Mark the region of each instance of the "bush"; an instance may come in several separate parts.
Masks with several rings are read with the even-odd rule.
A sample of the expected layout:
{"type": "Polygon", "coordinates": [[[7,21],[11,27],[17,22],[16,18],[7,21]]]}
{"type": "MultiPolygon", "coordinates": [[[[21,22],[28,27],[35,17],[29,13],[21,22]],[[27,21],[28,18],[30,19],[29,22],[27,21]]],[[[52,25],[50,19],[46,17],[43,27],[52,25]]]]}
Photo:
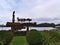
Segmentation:
{"type": "Polygon", "coordinates": [[[4,41],[3,41],[5,45],[9,44],[11,42],[12,38],[11,33],[6,33],[4,36],[4,41]]]}
{"type": "Polygon", "coordinates": [[[38,31],[34,30],[32,31],[27,32],[26,38],[28,43],[31,45],[38,45],[42,44],[42,37],[38,31]]]}
{"type": "Polygon", "coordinates": [[[6,31],[0,31],[0,41],[2,41],[4,45],[8,45],[12,39],[12,36],[10,32],[6,31]]]}
{"type": "Polygon", "coordinates": [[[0,45],[4,45],[2,41],[0,41],[0,45]]]}
{"type": "Polygon", "coordinates": [[[60,40],[60,36],[59,32],[55,31],[57,32],[53,31],[51,34],[51,38],[53,41],[54,42],[59,42],[60,40]]]}
{"type": "Polygon", "coordinates": [[[39,33],[42,35],[43,42],[42,40],[43,44],[44,45],[53,45],[50,43],[53,43],[55,45],[56,42],[60,42],[60,36],[59,32],[55,31],[50,31],[46,32],[48,31],[44,32],[43,31],[39,33]]]}

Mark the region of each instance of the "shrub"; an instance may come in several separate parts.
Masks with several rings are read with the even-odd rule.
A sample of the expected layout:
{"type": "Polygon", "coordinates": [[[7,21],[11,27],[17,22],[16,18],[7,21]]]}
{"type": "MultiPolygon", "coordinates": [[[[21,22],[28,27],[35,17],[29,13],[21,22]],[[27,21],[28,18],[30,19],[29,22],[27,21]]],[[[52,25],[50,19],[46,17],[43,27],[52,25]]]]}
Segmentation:
{"type": "Polygon", "coordinates": [[[0,31],[0,41],[2,41],[4,45],[8,45],[10,42],[12,38],[12,36],[10,32],[6,31],[0,31]]]}
{"type": "Polygon", "coordinates": [[[28,43],[31,45],[38,45],[42,44],[42,37],[38,31],[34,30],[32,31],[27,32],[26,38],[28,43]]]}
{"type": "Polygon", "coordinates": [[[4,45],[2,41],[0,41],[0,45],[4,45]]]}
{"type": "Polygon", "coordinates": [[[53,41],[54,42],[59,42],[60,40],[60,36],[59,32],[55,31],[57,32],[53,31],[51,34],[51,38],[53,41]]]}
{"type": "Polygon", "coordinates": [[[6,33],[4,36],[4,43],[5,45],[9,44],[12,39],[11,33],[6,33]]]}

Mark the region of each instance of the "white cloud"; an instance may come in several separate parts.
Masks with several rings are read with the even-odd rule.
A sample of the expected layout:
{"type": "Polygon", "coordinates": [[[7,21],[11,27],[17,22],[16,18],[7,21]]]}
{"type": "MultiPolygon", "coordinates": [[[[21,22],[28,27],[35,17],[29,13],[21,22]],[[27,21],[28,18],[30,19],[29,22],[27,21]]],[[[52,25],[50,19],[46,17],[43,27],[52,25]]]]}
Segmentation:
{"type": "MultiPolygon", "coordinates": [[[[9,17],[7,18],[11,19],[10,17],[12,16],[12,11],[15,10],[16,12],[16,17],[21,17],[25,18],[23,17],[28,18],[42,18],[40,17],[45,18],[59,18],[60,16],[60,0],[0,0],[0,8],[1,6],[0,11],[0,16],[3,17],[9,17]]],[[[9,19],[7,19],[7,20],[8,20],[9,19]]]]}

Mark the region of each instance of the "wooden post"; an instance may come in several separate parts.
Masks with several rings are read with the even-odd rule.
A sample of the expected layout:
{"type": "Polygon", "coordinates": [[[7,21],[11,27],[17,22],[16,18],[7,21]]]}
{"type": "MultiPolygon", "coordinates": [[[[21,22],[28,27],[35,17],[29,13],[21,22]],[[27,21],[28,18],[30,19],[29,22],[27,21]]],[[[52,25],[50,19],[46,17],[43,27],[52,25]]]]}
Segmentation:
{"type": "Polygon", "coordinates": [[[13,16],[12,20],[13,24],[15,21],[15,14],[14,16],[15,12],[14,10],[13,12],[13,16]]]}
{"type": "Polygon", "coordinates": [[[11,35],[14,36],[14,27],[11,27],[11,35]]]}
{"type": "Polygon", "coordinates": [[[27,22],[27,33],[29,30],[29,24],[27,22]]]}
{"type": "MultiPolygon", "coordinates": [[[[14,10],[13,12],[12,23],[15,23],[15,14],[14,16],[15,12],[14,10]]],[[[14,35],[14,24],[11,28],[11,33],[13,37],[14,35]]]]}

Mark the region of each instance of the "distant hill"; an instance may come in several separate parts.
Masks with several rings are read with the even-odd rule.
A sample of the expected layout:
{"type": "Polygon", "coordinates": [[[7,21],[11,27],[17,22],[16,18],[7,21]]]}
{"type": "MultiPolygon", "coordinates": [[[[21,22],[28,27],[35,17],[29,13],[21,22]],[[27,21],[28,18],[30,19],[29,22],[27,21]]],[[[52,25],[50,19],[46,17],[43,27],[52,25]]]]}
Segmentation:
{"type": "Polygon", "coordinates": [[[55,24],[53,23],[39,23],[41,24],[32,25],[30,26],[39,27],[55,27],[55,24]]]}
{"type": "Polygon", "coordinates": [[[56,26],[60,26],[60,24],[56,24],[56,26]]]}

